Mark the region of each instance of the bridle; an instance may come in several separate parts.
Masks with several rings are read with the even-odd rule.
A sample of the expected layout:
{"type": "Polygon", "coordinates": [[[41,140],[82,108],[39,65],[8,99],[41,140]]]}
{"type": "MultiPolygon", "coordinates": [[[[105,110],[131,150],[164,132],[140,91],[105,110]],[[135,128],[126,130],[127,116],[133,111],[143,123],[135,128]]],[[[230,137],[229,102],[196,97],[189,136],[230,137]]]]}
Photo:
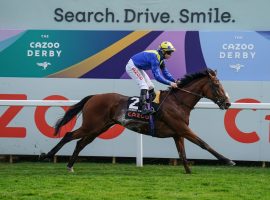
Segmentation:
{"type": "MultiPolygon", "coordinates": [[[[213,82],[209,76],[208,79],[209,83],[211,90],[211,91],[214,97],[215,98],[211,99],[206,96],[199,93],[197,93],[181,88],[177,87],[176,89],[180,90],[181,91],[185,92],[189,94],[191,94],[200,98],[204,98],[212,100],[218,105],[222,105],[226,100],[225,98],[220,96],[219,94],[218,96],[217,90],[217,86],[215,86],[213,82]]],[[[181,104],[182,104],[190,108],[190,109],[194,109],[192,108],[183,102],[181,101],[180,100],[181,104]]],[[[179,101],[177,97],[175,96],[177,95],[174,95],[178,101],[179,101]]]]}
{"type": "Polygon", "coordinates": [[[214,85],[213,81],[209,80],[211,89],[211,91],[214,97],[213,99],[214,103],[215,103],[220,106],[226,101],[226,98],[222,96],[218,95],[217,88],[218,87],[214,85]]]}
{"type": "MultiPolygon", "coordinates": [[[[209,84],[211,88],[211,91],[214,97],[213,99],[208,98],[207,96],[203,95],[200,93],[193,92],[180,87],[174,88],[181,91],[195,96],[200,98],[204,98],[212,100],[218,105],[220,105],[224,103],[226,99],[224,97],[220,97],[217,92],[217,85],[216,87],[210,77],[208,77],[209,84]]],[[[184,102],[178,99],[176,95],[173,93],[178,102],[179,102],[183,105],[189,108],[189,109],[193,109],[194,108],[188,105],[184,102]]],[[[172,88],[170,88],[170,90],[163,100],[160,104],[157,110],[159,110],[159,109],[165,100],[169,95],[172,91],[172,88]]]]}

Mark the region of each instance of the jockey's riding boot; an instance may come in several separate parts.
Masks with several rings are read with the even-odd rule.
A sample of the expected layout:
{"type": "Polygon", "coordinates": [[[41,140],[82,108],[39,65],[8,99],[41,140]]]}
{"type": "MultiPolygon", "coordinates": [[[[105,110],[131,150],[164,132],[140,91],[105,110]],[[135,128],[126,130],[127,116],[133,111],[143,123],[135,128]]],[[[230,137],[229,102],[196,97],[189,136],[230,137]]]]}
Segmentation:
{"type": "Polygon", "coordinates": [[[154,92],[154,88],[153,88],[149,90],[149,101],[151,102],[155,99],[156,95],[155,90],[154,92]]]}
{"type": "Polygon", "coordinates": [[[152,109],[148,109],[146,100],[147,96],[147,89],[142,89],[141,91],[140,98],[141,104],[142,114],[144,115],[149,114],[153,114],[154,112],[155,111],[151,108],[152,109]]]}

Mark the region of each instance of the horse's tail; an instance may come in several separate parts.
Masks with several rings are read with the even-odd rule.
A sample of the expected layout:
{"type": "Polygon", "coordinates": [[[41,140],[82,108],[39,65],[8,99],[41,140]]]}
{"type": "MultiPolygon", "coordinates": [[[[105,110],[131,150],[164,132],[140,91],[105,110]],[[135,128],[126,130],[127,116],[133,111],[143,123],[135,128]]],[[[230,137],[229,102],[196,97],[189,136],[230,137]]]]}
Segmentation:
{"type": "Polygon", "coordinates": [[[75,116],[82,110],[85,104],[90,98],[94,96],[95,95],[89,95],[81,100],[81,101],[74,105],[70,107],[70,109],[66,112],[64,116],[57,121],[55,125],[55,130],[54,135],[56,136],[59,132],[60,128],[69,122],[75,116]]]}

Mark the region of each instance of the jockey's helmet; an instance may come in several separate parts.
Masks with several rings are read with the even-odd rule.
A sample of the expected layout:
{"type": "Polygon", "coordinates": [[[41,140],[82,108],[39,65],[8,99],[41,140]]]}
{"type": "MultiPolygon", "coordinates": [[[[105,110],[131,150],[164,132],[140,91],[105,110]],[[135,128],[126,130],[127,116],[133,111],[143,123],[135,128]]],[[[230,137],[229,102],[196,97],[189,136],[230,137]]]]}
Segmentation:
{"type": "Polygon", "coordinates": [[[159,50],[166,52],[174,52],[176,50],[172,44],[172,43],[168,41],[166,41],[162,42],[159,46],[159,50]]]}

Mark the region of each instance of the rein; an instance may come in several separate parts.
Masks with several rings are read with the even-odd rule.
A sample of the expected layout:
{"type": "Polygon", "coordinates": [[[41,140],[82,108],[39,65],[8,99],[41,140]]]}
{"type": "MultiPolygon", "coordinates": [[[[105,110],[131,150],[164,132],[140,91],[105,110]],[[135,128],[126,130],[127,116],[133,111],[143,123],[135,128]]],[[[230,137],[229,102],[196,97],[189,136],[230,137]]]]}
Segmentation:
{"type": "MultiPolygon", "coordinates": [[[[183,92],[196,96],[200,98],[207,98],[207,99],[209,98],[201,94],[197,93],[181,88],[178,87],[174,89],[177,89],[183,92]]],[[[157,109],[157,111],[159,110],[161,106],[167,98],[172,91],[172,88],[170,88],[169,92],[167,94],[159,105],[157,109]]],[[[195,107],[192,107],[188,105],[182,101],[179,100],[175,94],[174,95],[174,96],[177,100],[179,102],[183,105],[187,107],[192,110],[195,107]]],[[[211,81],[211,85],[212,87],[212,83],[211,81]]],[[[213,91],[213,86],[212,89],[213,91]]]]}
{"type": "MultiPolygon", "coordinates": [[[[201,98],[206,98],[206,97],[202,95],[188,90],[181,88],[177,88],[179,87],[175,88],[184,92],[188,93],[201,98]]],[[[169,92],[167,94],[159,105],[157,109],[157,111],[159,110],[161,106],[167,98],[171,92],[172,90],[172,88],[170,88],[169,92]]],[[[181,101],[180,101],[182,105],[183,105],[191,109],[194,109],[183,102],[181,101]]],[[[177,100],[178,101],[179,101],[177,97],[175,95],[174,93],[174,95],[177,100]]]]}
{"type": "MultiPolygon", "coordinates": [[[[205,96],[202,95],[188,90],[181,88],[177,88],[179,87],[175,88],[179,90],[198,97],[200,98],[204,98],[205,96]]],[[[181,100],[180,101],[174,93],[174,96],[178,102],[182,103],[180,104],[187,107],[191,110],[195,107],[192,107],[188,105],[181,100]]]]}
{"type": "Polygon", "coordinates": [[[178,86],[176,89],[180,90],[187,93],[191,94],[195,96],[197,96],[201,98],[206,98],[206,97],[202,95],[188,90],[182,88],[178,88],[178,86]]]}

